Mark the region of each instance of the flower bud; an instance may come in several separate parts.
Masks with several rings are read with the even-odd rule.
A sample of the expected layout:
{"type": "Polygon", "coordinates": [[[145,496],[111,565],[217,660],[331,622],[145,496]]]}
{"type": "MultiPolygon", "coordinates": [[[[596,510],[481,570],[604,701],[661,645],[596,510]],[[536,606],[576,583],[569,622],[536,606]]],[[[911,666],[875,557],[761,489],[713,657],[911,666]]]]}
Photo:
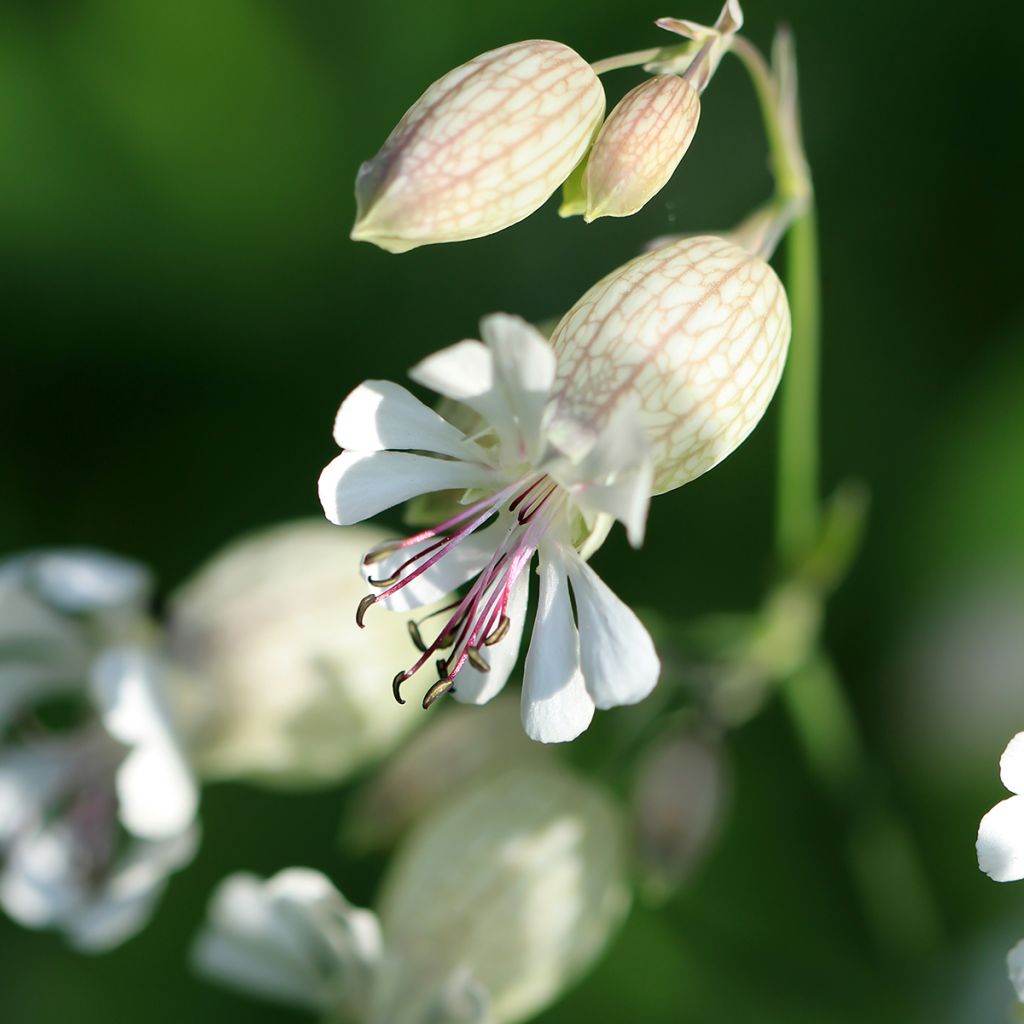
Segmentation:
{"type": "Polygon", "coordinates": [[[534,40],[512,44],[489,51],[446,74],[429,88],[400,121],[375,157],[361,166],[356,182],[357,220],[352,232],[353,239],[370,241],[391,252],[403,252],[423,244],[470,239],[494,233],[520,221],[539,208],[568,176],[587,150],[604,112],[604,90],[592,67],[570,48],[554,41],[534,40]]]}
{"type": "Polygon", "coordinates": [[[772,268],[760,258],[712,235],[681,240],[637,257],[593,286],[565,315],[550,338],[559,363],[553,393],[557,406],[552,430],[567,449],[596,435],[620,403],[633,403],[648,435],[655,468],[652,493],[658,494],[684,484],[715,466],[743,441],[763,415],[781,377],[791,329],[786,293],[772,268]]]}
{"type": "Polygon", "coordinates": [[[614,109],[600,131],[587,162],[583,180],[586,203],[585,221],[589,222],[603,216],[623,217],[634,214],[667,184],[690,144],[697,128],[700,112],[699,94],[689,82],[674,74],[653,77],[630,91],[614,109]]]}
{"type": "Polygon", "coordinates": [[[472,788],[423,821],[392,866],[381,902],[381,917],[389,953],[374,1004],[374,1023],[429,1020],[442,986],[455,972],[487,994],[490,1024],[508,1024],[533,1017],[591,965],[621,921],[630,899],[626,883],[619,814],[606,795],[592,785],[555,768],[520,768],[472,788]]]}
{"type": "Polygon", "coordinates": [[[363,551],[386,538],[377,531],[362,527],[340,530],[318,520],[280,525],[235,543],[212,560],[172,598],[169,631],[170,652],[199,679],[205,721],[196,729],[194,757],[203,773],[213,777],[246,777],[276,784],[312,784],[334,781],[391,749],[419,719],[380,697],[381,663],[393,649],[403,650],[408,641],[405,623],[397,616],[382,617],[375,631],[359,631],[350,612],[365,590],[357,569],[363,551]]]}
{"type": "Polygon", "coordinates": [[[683,882],[706,852],[720,824],[726,795],[726,775],[719,745],[688,731],[679,731],[660,740],[646,754],[639,769],[632,800],[637,852],[652,889],[667,892],[683,882]]]}

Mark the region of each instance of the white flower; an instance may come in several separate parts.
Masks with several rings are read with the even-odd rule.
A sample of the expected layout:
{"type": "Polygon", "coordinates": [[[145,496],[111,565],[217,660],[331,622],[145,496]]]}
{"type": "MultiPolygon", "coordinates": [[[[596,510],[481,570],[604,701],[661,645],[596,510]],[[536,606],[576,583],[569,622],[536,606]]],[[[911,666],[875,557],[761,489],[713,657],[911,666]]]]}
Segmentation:
{"type": "Polygon", "coordinates": [[[981,819],[977,842],[979,868],[995,881],[1004,882],[1024,879],[1024,732],[1017,734],[1009,743],[1000,759],[1000,774],[1003,784],[1014,795],[1000,802],[981,819]]]}
{"type": "MultiPolygon", "coordinates": [[[[1005,787],[1014,795],[998,803],[981,819],[977,841],[977,852],[979,868],[995,881],[1006,882],[1024,879],[1024,731],[1016,735],[1007,746],[1000,760],[1000,776],[1005,787]]],[[[1009,975],[1020,1001],[1024,1002],[1024,940],[1010,951],[1007,960],[1009,975]]]]}
{"type": "Polygon", "coordinates": [[[555,768],[517,769],[470,787],[427,816],[389,867],[379,915],[352,907],[322,874],[293,868],[265,881],[241,874],[225,880],[212,901],[208,924],[195,946],[194,962],[201,973],[243,990],[317,1011],[328,1019],[360,1024],[512,1024],[534,1016],[591,966],[623,919],[629,904],[619,810],[600,789],[555,768]]]}
{"type": "Polygon", "coordinates": [[[320,519],[280,524],[235,541],[212,558],[169,600],[168,645],[177,665],[190,671],[194,685],[186,692],[193,698],[191,752],[200,771],[207,777],[256,779],[266,784],[297,786],[335,781],[391,750],[419,721],[380,696],[379,659],[409,641],[404,624],[397,618],[380,622],[380,630],[360,631],[350,616],[365,587],[355,568],[362,553],[386,539],[384,533],[365,527],[337,530],[320,519]]]}
{"type": "Polygon", "coordinates": [[[149,591],[148,574],[134,564],[94,552],[41,552],[9,560],[0,569],[0,679],[10,684],[0,710],[0,726],[6,726],[6,741],[0,752],[0,901],[12,917],[27,926],[59,928],[77,948],[97,951],[114,946],[142,927],[172,872],[192,858],[196,843],[195,818],[198,796],[165,699],[161,667],[149,651],[133,645],[151,634],[142,608],[149,591]],[[51,730],[31,714],[39,700],[62,695],[75,713],[74,723],[61,730],[51,730]]]}
{"type": "Polygon", "coordinates": [[[656,683],[660,666],[649,635],[635,616],[585,563],[617,518],[634,546],[641,544],[650,496],[680,486],[711,468],[737,447],[761,419],[781,376],[791,328],[786,296],[776,275],[763,260],[718,238],[700,237],[679,241],[628,263],[591,288],[556,326],[550,345],[523,320],[505,315],[488,316],[481,325],[482,341],[465,340],[424,360],[410,372],[415,381],[472,410],[476,417],[464,433],[394,383],[373,380],[357,388],[339,408],[333,436],[344,451],[322,473],[319,486],[323,510],[334,524],[353,524],[420,493],[459,491],[462,510],[434,528],[373,550],[363,561],[376,593],[364,597],[356,616],[359,625],[371,604],[405,612],[475,580],[431,642],[424,642],[417,622],[409,627],[422,656],[394,678],[394,690],[433,659],[439,679],[426,693],[424,707],[450,688],[461,701],[485,703],[504,686],[517,657],[528,593],[528,567],[539,554],[539,606],[525,668],[522,717],[528,735],[542,741],[569,741],[587,727],[595,710],[643,700],[656,683]]]}
{"type": "Polygon", "coordinates": [[[641,701],[656,683],[660,666],[648,633],[631,610],[619,601],[586,563],[579,550],[605,533],[614,518],[624,522],[634,545],[642,541],[652,472],[646,441],[627,408],[610,418],[575,459],[569,458],[549,437],[549,401],[556,370],[554,352],[539,333],[519,318],[495,314],[481,323],[483,342],[466,340],[425,359],[410,374],[415,381],[471,408],[480,416],[480,428],[468,437],[396,384],[375,380],[359,386],[339,408],[333,436],[344,451],[322,473],[318,490],[328,519],[337,524],[353,524],[418,494],[451,489],[464,491],[462,510],[437,527],[374,550],[364,559],[378,592],[363,599],[357,618],[360,624],[371,603],[401,612],[439,598],[473,577],[477,578],[432,642],[421,643],[417,626],[411,629],[423,652],[413,665],[395,677],[394,690],[423,666],[436,661],[439,679],[426,693],[425,706],[452,687],[460,700],[484,704],[503,687],[516,661],[526,606],[530,562],[539,553],[540,605],[524,672],[523,721],[529,736],[545,742],[571,740],[587,727],[595,709],[641,701]],[[569,586],[575,598],[578,625],[574,622],[569,586]]]}
{"type": "Polygon", "coordinates": [[[342,1014],[344,1019],[364,1019],[381,952],[381,938],[378,920],[371,912],[352,907],[323,875],[309,869],[290,868],[265,881],[241,872],[222,881],[211,901],[208,924],[193,948],[193,963],[201,973],[243,991],[328,1014],[342,1014]]]}

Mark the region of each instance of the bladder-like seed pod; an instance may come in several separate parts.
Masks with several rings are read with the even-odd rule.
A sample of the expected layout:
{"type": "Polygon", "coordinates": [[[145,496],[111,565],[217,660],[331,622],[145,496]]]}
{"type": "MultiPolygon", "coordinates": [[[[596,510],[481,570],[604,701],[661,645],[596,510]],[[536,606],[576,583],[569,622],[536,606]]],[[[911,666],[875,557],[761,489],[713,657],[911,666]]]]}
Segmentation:
{"type": "Polygon", "coordinates": [[[634,214],[667,184],[693,139],[700,115],[700,95],[690,82],[676,75],[668,74],[652,78],[630,91],[614,109],[600,131],[586,165],[583,182],[586,199],[585,220],[590,221],[603,216],[623,217],[634,214]]]}
{"type": "Polygon", "coordinates": [[[634,404],[649,440],[654,466],[653,494],[662,493],[694,479],[729,455],[748,435],[763,415],[781,377],[791,329],[788,301],[779,278],[764,260],[713,235],[684,239],[638,257],[599,281],[565,315],[550,338],[558,361],[553,396],[558,404],[552,430],[571,446],[574,435],[596,433],[619,404],[634,404]]]}
{"type": "Polygon", "coordinates": [[[605,99],[602,85],[590,65],[572,49],[555,41],[534,40],[511,44],[485,53],[453,70],[431,85],[400,121],[375,157],[361,166],[356,183],[357,219],[351,235],[393,252],[402,252],[423,244],[470,239],[494,233],[521,220],[540,207],[572,171],[586,151],[604,114],[605,99]]]}

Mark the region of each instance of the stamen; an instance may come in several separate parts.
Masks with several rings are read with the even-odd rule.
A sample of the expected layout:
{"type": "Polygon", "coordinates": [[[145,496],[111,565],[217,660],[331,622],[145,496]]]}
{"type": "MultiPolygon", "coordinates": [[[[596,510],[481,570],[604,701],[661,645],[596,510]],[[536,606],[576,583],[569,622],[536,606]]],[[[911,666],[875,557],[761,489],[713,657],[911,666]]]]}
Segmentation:
{"type": "Polygon", "coordinates": [[[484,638],[483,643],[484,646],[492,646],[505,637],[509,630],[511,625],[511,620],[507,615],[502,614],[498,625],[489,635],[484,638]]]}
{"type": "Polygon", "coordinates": [[[453,688],[454,684],[454,680],[448,678],[440,680],[431,686],[425,695],[422,702],[422,706],[424,710],[428,710],[434,702],[453,688]]]}
{"type": "Polygon", "coordinates": [[[393,585],[400,577],[400,571],[396,571],[393,575],[385,579],[380,580],[370,577],[366,578],[369,585],[376,588],[385,589],[393,585]]]}
{"type": "Polygon", "coordinates": [[[490,672],[490,665],[483,657],[478,648],[468,647],[466,653],[471,664],[479,671],[485,673],[490,672]]]}
{"type": "Polygon", "coordinates": [[[363,558],[363,565],[367,567],[384,560],[389,557],[399,548],[402,543],[400,540],[391,541],[385,542],[376,548],[365,554],[363,558]]]}
{"type": "Polygon", "coordinates": [[[413,620],[408,620],[407,627],[413,643],[420,652],[425,653],[428,649],[422,638],[418,624],[413,620]]]}
{"type": "Polygon", "coordinates": [[[356,614],[356,623],[359,628],[364,628],[364,622],[363,620],[367,610],[377,601],[379,595],[369,594],[360,600],[356,614]]]}
{"type": "Polygon", "coordinates": [[[392,686],[394,698],[399,704],[404,705],[406,702],[400,693],[400,688],[409,676],[405,671],[401,671],[394,677],[392,686]]]}

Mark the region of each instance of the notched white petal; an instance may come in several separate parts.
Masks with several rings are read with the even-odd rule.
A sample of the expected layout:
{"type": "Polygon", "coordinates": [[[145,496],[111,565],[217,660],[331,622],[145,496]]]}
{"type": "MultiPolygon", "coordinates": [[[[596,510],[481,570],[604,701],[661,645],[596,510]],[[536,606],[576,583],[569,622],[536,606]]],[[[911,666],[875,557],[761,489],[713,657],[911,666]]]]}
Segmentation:
{"type": "Polygon", "coordinates": [[[976,846],[979,868],[995,881],[1003,882],[1014,881],[1024,878],[1024,797],[1016,796],[1002,801],[990,810],[981,820],[976,846]]]}
{"type": "Polygon", "coordinates": [[[1000,774],[1002,782],[1007,789],[1016,794],[1024,794],[1024,732],[1020,732],[1010,741],[1000,759],[1000,774]]]}
{"type": "Polygon", "coordinates": [[[590,567],[579,558],[570,554],[567,563],[578,615],[581,667],[586,688],[598,709],[634,704],[646,698],[656,685],[660,671],[660,662],[649,633],[632,610],[620,600],[590,567]]]}
{"type": "Polygon", "coordinates": [[[373,380],[361,384],[341,404],[334,423],[334,439],[341,448],[361,452],[396,450],[435,452],[464,459],[469,453],[462,433],[417,399],[406,389],[389,381],[373,380]]]}
{"type": "Polygon", "coordinates": [[[345,452],[336,457],[322,472],[318,484],[319,497],[327,519],[338,525],[353,525],[420,494],[444,490],[481,487],[494,482],[493,473],[488,467],[459,461],[392,451],[365,453],[345,452]]]}
{"type": "Polygon", "coordinates": [[[577,737],[590,725],[594,712],[594,703],[585,686],[581,668],[579,635],[573,618],[566,572],[559,552],[549,544],[542,548],[539,569],[540,582],[538,608],[525,666],[522,700],[523,725],[528,735],[539,742],[567,742],[577,737]]]}

